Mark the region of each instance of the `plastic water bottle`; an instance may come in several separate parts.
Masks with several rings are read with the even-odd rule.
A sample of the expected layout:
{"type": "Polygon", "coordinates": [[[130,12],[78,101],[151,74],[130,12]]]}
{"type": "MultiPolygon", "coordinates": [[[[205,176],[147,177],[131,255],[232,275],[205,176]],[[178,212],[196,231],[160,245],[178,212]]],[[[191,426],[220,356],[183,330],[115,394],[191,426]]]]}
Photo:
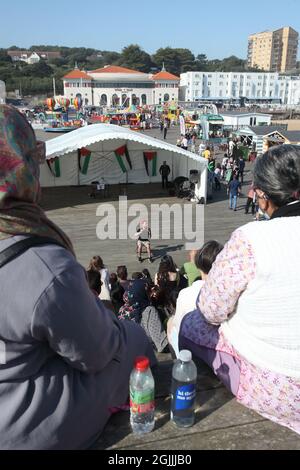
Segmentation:
{"type": "Polygon", "coordinates": [[[146,357],[137,357],[135,361],[134,368],[130,376],[130,421],[133,433],[138,434],[144,434],[152,431],[154,427],[154,413],[155,409],[154,394],[154,380],[149,365],[149,359],[146,357]]]}
{"type": "Polygon", "coordinates": [[[196,393],[197,369],[193,361],[191,352],[187,350],[183,350],[179,352],[179,357],[176,361],[173,367],[172,374],[171,406],[171,420],[179,427],[189,427],[193,426],[195,418],[194,413],[194,409],[196,393]]]}

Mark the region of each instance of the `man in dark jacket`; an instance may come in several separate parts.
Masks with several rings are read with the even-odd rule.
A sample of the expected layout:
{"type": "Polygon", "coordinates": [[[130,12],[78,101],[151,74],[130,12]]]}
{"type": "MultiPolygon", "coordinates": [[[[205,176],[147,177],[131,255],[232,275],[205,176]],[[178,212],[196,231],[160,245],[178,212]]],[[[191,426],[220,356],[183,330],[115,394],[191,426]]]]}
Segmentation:
{"type": "Polygon", "coordinates": [[[168,185],[168,177],[171,171],[169,166],[167,165],[166,161],[164,161],[159,170],[160,175],[161,173],[162,179],[162,188],[165,188],[165,184],[167,189],[168,185]]]}

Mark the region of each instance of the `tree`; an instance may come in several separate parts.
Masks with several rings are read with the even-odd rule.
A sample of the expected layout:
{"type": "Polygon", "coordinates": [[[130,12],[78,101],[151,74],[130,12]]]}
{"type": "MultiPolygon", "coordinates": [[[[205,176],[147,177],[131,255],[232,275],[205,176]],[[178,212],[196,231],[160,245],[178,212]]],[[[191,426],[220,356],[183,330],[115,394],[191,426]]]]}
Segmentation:
{"type": "Polygon", "coordinates": [[[117,64],[120,59],[121,55],[121,54],[114,51],[101,51],[101,54],[103,59],[104,65],[106,65],[117,64]]]}
{"type": "Polygon", "coordinates": [[[168,47],[158,49],[152,57],[152,59],[159,69],[163,68],[162,67],[164,63],[166,70],[177,75],[187,70],[193,70],[195,58],[191,51],[189,49],[173,48],[168,47]]]}
{"type": "Polygon", "coordinates": [[[118,65],[126,67],[137,70],[143,72],[149,72],[152,64],[151,56],[140,48],[140,45],[133,44],[123,48],[123,49],[118,62],[118,65]]]}
{"type": "Polygon", "coordinates": [[[8,55],[6,50],[4,49],[0,49],[0,63],[12,63],[12,58],[8,55]]]}
{"type": "Polygon", "coordinates": [[[195,59],[194,65],[193,68],[194,71],[207,71],[208,67],[208,60],[206,55],[204,54],[198,54],[195,59]]]}
{"type": "Polygon", "coordinates": [[[25,65],[23,68],[23,72],[24,76],[30,77],[30,76],[34,78],[37,77],[41,78],[44,77],[48,77],[53,75],[53,70],[45,61],[41,60],[39,62],[31,65],[25,65]]]}
{"type": "Polygon", "coordinates": [[[6,50],[10,50],[15,51],[23,50],[23,48],[18,47],[14,45],[10,47],[6,50]]]}

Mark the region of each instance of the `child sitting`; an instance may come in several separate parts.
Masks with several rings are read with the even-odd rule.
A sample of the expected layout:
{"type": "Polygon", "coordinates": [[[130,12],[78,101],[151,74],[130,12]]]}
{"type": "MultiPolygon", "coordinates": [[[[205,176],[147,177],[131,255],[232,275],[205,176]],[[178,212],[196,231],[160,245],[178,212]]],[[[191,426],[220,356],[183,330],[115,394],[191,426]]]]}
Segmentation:
{"type": "Polygon", "coordinates": [[[197,252],[195,256],[195,264],[199,271],[199,275],[201,275],[201,280],[196,280],[191,286],[181,290],[178,296],[175,314],[169,321],[167,327],[168,340],[175,352],[177,357],[179,352],[178,347],[178,337],[180,330],[181,322],[184,316],[197,309],[197,301],[202,287],[212,266],[218,255],[223,249],[223,245],[222,245],[216,241],[209,241],[199,250],[197,252]]]}

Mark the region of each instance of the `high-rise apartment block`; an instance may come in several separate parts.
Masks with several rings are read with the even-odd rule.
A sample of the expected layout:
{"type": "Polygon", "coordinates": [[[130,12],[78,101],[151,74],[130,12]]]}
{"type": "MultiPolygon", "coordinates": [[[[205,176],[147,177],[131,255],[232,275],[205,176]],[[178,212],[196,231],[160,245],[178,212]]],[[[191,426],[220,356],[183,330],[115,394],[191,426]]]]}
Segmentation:
{"type": "Polygon", "coordinates": [[[268,31],[251,35],[248,40],[248,67],[257,67],[262,70],[282,73],[296,69],[298,45],[298,34],[292,27],[286,27],[273,31],[268,31]]]}

